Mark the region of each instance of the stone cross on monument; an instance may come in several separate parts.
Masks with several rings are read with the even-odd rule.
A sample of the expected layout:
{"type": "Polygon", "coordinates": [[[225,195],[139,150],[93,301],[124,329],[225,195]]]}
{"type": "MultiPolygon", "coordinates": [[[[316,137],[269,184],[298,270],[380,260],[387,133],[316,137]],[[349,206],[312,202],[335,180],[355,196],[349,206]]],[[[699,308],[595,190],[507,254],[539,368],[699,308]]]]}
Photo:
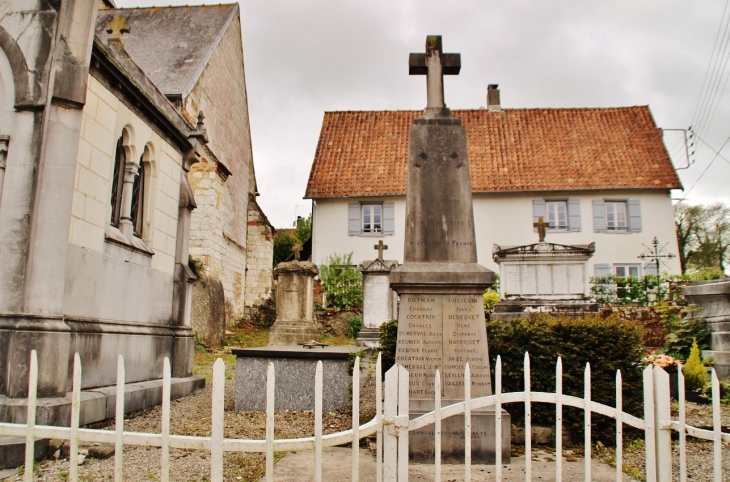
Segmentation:
{"type": "Polygon", "coordinates": [[[296,245],[292,248],[293,254],[294,252],[294,257],[296,261],[300,261],[300,253],[303,249],[304,248],[300,245],[296,245]]]}
{"type": "Polygon", "coordinates": [[[382,240],[379,240],[378,244],[373,247],[378,251],[378,255],[377,259],[382,260],[383,260],[383,251],[388,249],[388,246],[384,244],[382,240]]]}
{"type": "Polygon", "coordinates": [[[461,64],[459,53],[443,53],[441,36],[427,36],[425,53],[411,53],[409,57],[409,75],[427,75],[427,108],[445,108],[443,84],[443,75],[459,75],[461,64]]]}
{"type": "Polygon", "coordinates": [[[115,16],[111,22],[107,25],[106,31],[109,35],[108,40],[111,41],[117,41],[124,45],[122,38],[122,34],[129,33],[130,31],[127,21],[126,17],[122,16],[115,16]]]}
{"type": "Polygon", "coordinates": [[[539,242],[544,242],[546,234],[546,230],[549,226],[549,223],[544,221],[542,216],[538,216],[538,222],[533,223],[533,227],[534,227],[538,228],[539,242]]]}

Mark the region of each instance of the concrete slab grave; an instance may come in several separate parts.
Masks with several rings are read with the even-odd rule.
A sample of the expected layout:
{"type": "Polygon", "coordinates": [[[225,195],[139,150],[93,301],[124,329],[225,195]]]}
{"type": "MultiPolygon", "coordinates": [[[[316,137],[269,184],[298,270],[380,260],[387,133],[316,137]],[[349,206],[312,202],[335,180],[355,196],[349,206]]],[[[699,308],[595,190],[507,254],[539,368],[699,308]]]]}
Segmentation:
{"type": "MultiPolygon", "coordinates": [[[[393,269],[389,276],[391,286],[400,296],[396,361],[410,372],[410,417],[414,418],[434,409],[434,378],[437,367],[441,372],[443,406],[464,400],[464,370],[467,362],[471,370],[471,394],[473,398],[492,394],[486,327],[482,296],[487,287],[495,283],[494,273],[477,263],[470,171],[465,130],[459,119],[452,117],[443,99],[443,74],[459,74],[460,54],[443,54],[441,36],[427,36],[426,54],[410,54],[410,74],[427,75],[427,105],[422,116],[416,119],[410,129],[408,153],[404,264],[393,269]]],[[[472,460],[476,463],[495,463],[494,410],[472,411],[472,460]]],[[[442,462],[447,463],[463,463],[465,453],[463,417],[444,420],[442,444],[442,462]]],[[[411,460],[422,463],[434,463],[433,426],[409,434],[409,455],[411,460]]],[[[510,455],[510,416],[503,410],[502,417],[503,449],[502,460],[508,463],[510,455]]]]}

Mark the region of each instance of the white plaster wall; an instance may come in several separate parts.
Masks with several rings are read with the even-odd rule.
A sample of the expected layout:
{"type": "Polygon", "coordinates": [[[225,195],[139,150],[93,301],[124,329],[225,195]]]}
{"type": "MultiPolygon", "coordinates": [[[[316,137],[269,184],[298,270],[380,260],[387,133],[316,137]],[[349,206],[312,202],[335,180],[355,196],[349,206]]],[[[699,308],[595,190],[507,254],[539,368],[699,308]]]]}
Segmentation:
{"type": "Polygon", "coordinates": [[[365,260],[371,260],[377,258],[377,252],[374,247],[381,238],[388,247],[383,254],[383,258],[387,260],[397,260],[402,263],[405,239],[404,235],[405,217],[405,196],[401,197],[363,198],[329,199],[318,200],[313,203],[313,250],[312,259],[315,264],[322,265],[333,253],[344,254],[353,252],[352,262],[356,266],[365,260]],[[395,216],[395,235],[386,235],[348,236],[348,204],[361,201],[394,202],[395,216]]]}
{"type": "MultiPolygon", "coordinates": [[[[580,232],[547,233],[546,241],[561,244],[583,244],[596,243],[596,252],[587,264],[587,276],[594,276],[594,264],[607,263],[641,263],[637,256],[643,253],[656,235],[662,245],[667,243],[667,251],[677,256],[678,252],[671,199],[668,192],[658,191],[654,192],[627,190],[623,191],[595,191],[583,193],[569,192],[498,194],[475,194],[473,203],[479,264],[499,273],[499,267],[492,259],[492,245],[523,245],[538,242],[538,235],[533,228],[532,200],[545,198],[558,199],[576,198],[580,200],[582,228],[580,232]],[[595,233],[593,225],[593,199],[637,199],[641,200],[642,233],[595,233]]],[[[314,204],[313,259],[318,265],[323,263],[331,254],[353,252],[353,264],[374,257],[374,246],[380,238],[390,247],[384,254],[384,258],[403,262],[405,218],[405,196],[397,197],[333,199],[317,200],[314,204]],[[362,201],[391,201],[395,203],[395,234],[391,236],[349,236],[347,228],[348,203],[362,201]]],[[[666,262],[661,269],[674,273],[680,273],[679,260],[675,258],[666,262]]]]}
{"type": "Polygon", "coordinates": [[[132,161],[138,163],[146,145],[150,149],[151,175],[147,180],[149,192],[146,202],[143,241],[156,253],[152,258],[151,268],[171,275],[174,271],[179,193],[182,168],[182,156],[150,128],[145,121],[128,109],[117,97],[94,78],[89,76],[86,104],[84,108],[79,145],[69,238],[71,244],[103,253],[104,241],[104,228],[111,216],[111,183],[117,141],[125,127],[131,132],[132,161]]]}

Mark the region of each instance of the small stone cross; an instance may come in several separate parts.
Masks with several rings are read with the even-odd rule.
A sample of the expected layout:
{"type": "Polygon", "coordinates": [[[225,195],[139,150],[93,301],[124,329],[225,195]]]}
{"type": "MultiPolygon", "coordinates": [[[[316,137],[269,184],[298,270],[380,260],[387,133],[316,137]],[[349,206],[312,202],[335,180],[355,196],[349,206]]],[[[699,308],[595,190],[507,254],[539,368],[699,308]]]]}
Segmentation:
{"type": "Polygon", "coordinates": [[[295,245],[292,249],[292,250],[294,253],[295,260],[298,261],[300,260],[300,253],[303,249],[301,245],[295,245]]]}
{"type": "Polygon", "coordinates": [[[382,260],[383,258],[383,251],[388,249],[388,246],[384,244],[382,240],[379,240],[378,244],[373,246],[378,252],[378,259],[382,260]]]}
{"type": "Polygon", "coordinates": [[[460,53],[442,53],[442,36],[428,35],[426,41],[426,53],[411,53],[409,57],[409,75],[427,75],[427,107],[445,108],[443,84],[443,75],[458,75],[461,67],[460,57],[460,53]]]}
{"type": "Polygon", "coordinates": [[[549,223],[544,221],[542,216],[538,217],[538,222],[533,223],[533,227],[536,227],[538,230],[539,238],[539,242],[544,242],[546,234],[546,228],[549,227],[549,223]]]}
{"type": "Polygon", "coordinates": [[[106,31],[109,35],[108,40],[111,41],[119,41],[123,46],[122,34],[130,32],[126,17],[122,16],[115,16],[111,22],[107,25],[106,31]]]}

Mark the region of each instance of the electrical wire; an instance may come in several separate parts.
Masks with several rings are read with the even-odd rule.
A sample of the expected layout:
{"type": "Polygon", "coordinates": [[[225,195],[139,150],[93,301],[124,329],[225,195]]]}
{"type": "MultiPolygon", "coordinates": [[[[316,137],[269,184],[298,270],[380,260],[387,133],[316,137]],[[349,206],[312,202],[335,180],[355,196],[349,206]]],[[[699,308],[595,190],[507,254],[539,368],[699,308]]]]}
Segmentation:
{"type": "Polygon", "coordinates": [[[701,174],[690,188],[689,190],[685,191],[684,196],[690,193],[698,183],[709,169],[720,154],[720,153],[725,146],[730,140],[730,136],[729,135],[723,144],[720,149],[716,151],[716,154],[701,174]]]}

